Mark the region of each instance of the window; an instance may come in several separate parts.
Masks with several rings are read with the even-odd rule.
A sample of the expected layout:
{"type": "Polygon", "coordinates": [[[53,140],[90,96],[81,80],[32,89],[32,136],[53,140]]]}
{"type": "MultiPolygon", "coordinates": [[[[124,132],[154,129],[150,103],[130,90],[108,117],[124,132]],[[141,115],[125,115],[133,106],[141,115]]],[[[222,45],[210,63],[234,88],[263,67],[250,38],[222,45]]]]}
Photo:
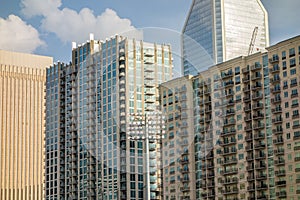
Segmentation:
{"type": "Polygon", "coordinates": [[[287,98],[288,96],[288,92],[286,90],[284,93],[284,97],[287,98]]]}
{"type": "Polygon", "coordinates": [[[242,124],[240,124],[237,126],[238,130],[238,131],[242,130],[242,124]]]}
{"type": "Polygon", "coordinates": [[[283,72],[283,77],[287,77],[287,72],[285,72],[287,71],[283,72]]]}
{"type": "Polygon", "coordinates": [[[240,82],[240,76],[236,76],[235,79],[236,84],[239,84],[240,82]]]}
{"type": "Polygon", "coordinates": [[[296,73],[296,69],[291,69],[290,71],[290,75],[295,75],[296,73]]]}
{"type": "Polygon", "coordinates": [[[236,76],[238,74],[240,74],[240,67],[238,66],[239,67],[235,67],[235,72],[236,76]]]}
{"type": "Polygon", "coordinates": [[[242,119],[242,115],[237,115],[237,121],[240,121],[242,119]]]}
{"type": "Polygon", "coordinates": [[[238,144],[238,149],[240,149],[238,150],[243,149],[243,144],[238,144]]]}
{"type": "Polygon", "coordinates": [[[241,90],[241,86],[236,86],[236,92],[242,91],[241,90]]]}
{"type": "Polygon", "coordinates": [[[244,158],[244,154],[239,154],[239,160],[243,160],[244,158]]]}
{"type": "Polygon", "coordinates": [[[296,62],[295,58],[291,58],[293,59],[290,59],[290,67],[292,67],[296,66],[296,62]]]}
{"type": "Polygon", "coordinates": [[[286,68],[286,61],[284,61],[282,62],[283,70],[287,69],[286,68]]]}
{"type": "Polygon", "coordinates": [[[283,88],[288,88],[288,82],[286,81],[284,81],[283,86],[283,88]]]}
{"type": "Polygon", "coordinates": [[[289,102],[285,102],[285,108],[288,108],[289,106],[289,102]]]}
{"type": "Polygon", "coordinates": [[[288,138],[286,139],[290,139],[291,137],[290,133],[287,133],[286,137],[288,138]]]}
{"type": "Polygon", "coordinates": [[[288,112],[286,113],[285,114],[286,118],[289,118],[289,112],[288,112]]]}
{"type": "Polygon", "coordinates": [[[289,49],[289,57],[295,56],[295,50],[296,49],[293,48],[289,49]]]}
{"type": "Polygon", "coordinates": [[[295,78],[291,80],[291,86],[293,86],[297,85],[297,78],[295,78]]]}
{"type": "Polygon", "coordinates": [[[242,134],[238,134],[238,140],[242,140],[243,139],[243,135],[242,134]]]}
{"type": "Polygon", "coordinates": [[[282,54],[282,58],[283,60],[286,59],[286,51],[283,51],[282,54]]]}
{"type": "Polygon", "coordinates": [[[292,107],[294,107],[298,106],[298,100],[296,99],[292,101],[292,107]]]}
{"type": "Polygon", "coordinates": [[[286,128],[289,129],[290,127],[290,123],[288,121],[286,124],[286,128]]]}

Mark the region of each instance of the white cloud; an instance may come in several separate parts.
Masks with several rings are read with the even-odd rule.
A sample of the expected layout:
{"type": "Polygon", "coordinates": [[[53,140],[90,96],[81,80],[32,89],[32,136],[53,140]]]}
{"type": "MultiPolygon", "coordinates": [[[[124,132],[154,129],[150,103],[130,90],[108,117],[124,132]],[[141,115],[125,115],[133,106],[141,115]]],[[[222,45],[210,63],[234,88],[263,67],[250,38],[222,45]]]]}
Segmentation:
{"type": "Polygon", "coordinates": [[[142,35],[141,31],[136,30],[129,19],[120,18],[115,11],[111,9],[107,9],[100,15],[96,16],[91,9],[84,8],[78,12],[74,10],[67,8],[60,9],[61,4],[61,0],[46,0],[45,3],[40,3],[40,0],[22,0],[23,10],[22,10],[25,15],[30,17],[36,15],[40,15],[43,17],[42,22],[42,27],[45,31],[54,33],[64,42],[72,42],[70,41],[80,42],[85,41],[88,37],[90,33],[94,33],[96,39],[104,39],[113,35],[118,34],[130,37],[134,37],[137,39],[141,39],[142,35]]]}
{"type": "Polygon", "coordinates": [[[61,0],[21,0],[21,2],[22,12],[28,17],[30,17],[38,15],[47,15],[51,12],[57,9],[61,6],[62,3],[61,0]]]}
{"type": "Polygon", "coordinates": [[[37,47],[45,45],[43,41],[39,38],[39,34],[37,30],[30,25],[26,24],[22,19],[17,16],[13,15],[8,15],[10,16],[6,19],[0,18],[0,49],[7,50],[23,52],[28,53],[32,53],[37,47]]]}

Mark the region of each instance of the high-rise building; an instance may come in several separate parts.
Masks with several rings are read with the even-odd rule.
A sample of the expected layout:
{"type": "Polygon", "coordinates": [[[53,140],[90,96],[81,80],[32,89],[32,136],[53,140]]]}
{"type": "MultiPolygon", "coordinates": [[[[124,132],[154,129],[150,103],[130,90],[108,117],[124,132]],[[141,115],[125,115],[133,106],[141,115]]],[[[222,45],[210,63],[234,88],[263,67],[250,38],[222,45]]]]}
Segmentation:
{"type": "MultiPolygon", "coordinates": [[[[195,179],[196,199],[217,199],[221,200],[234,199],[298,199],[300,195],[300,124],[299,116],[300,36],[279,43],[270,47],[267,47],[265,51],[248,56],[242,56],[213,66],[191,78],[176,79],[163,84],[172,89],[161,94],[161,103],[164,108],[171,107],[165,111],[169,114],[167,132],[164,138],[163,148],[167,145],[173,145],[172,138],[179,138],[178,141],[174,141],[175,146],[180,144],[180,130],[176,135],[174,131],[184,123],[183,120],[172,122],[172,117],[180,111],[179,98],[177,104],[172,88],[192,81],[193,89],[192,96],[187,96],[186,100],[193,98],[193,113],[194,131],[187,133],[194,136],[195,179]],[[172,107],[174,103],[178,107],[172,107]]],[[[176,188],[176,184],[180,185],[185,184],[181,180],[179,175],[183,170],[179,167],[168,171],[164,171],[164,194],[170,194],[170,187],[174,178],[170,179],[173,174],[178,176],[172,189],[176,188]]],[[[182,160],[177,158],[169,167],[178,165],[182,160]]],[[[163,159],[169,161],[167,157],[169,152],[163,152],[163,159]]],[[[181,199],[174,195],[168,199],[181,199]]],[[[179,157],[183,153],[177,147],[179,157]]],[[[191,116],[184,117],[188,120],[191,116]]],[[[185,95],[191,95],[190,91],[185,95]]],[[[180,86],[178,90],[180,95],[180,86]]],[[[174,158],[169,155],[170,159],[174,158]]]]}
{"type": "Polygon", "coordinates": [[[166,117],[165,123],[166,127],[166,132],[162,140],[162,153],[163,175],[163,186],[164,200],[179,199],[196,199],[195,173],[194,140],[193,101],[193,93],[192,76],[186,76],[166,82],[160,85],[160,100],[162,111],[166,117]]]}
{"type": "Polygon", "coordinates": [[[45,101],[45,95],[46,67],[52,65],[53,59],[50,57],[0,50],[0,199],[5,200],[34,200],[43,199],[44,167],[44,125],[45,109],[44,105],[45,101]]]}
{"type": "Polygon", "coordinates": [[[72,64],[67,65],[60,63],[56,64],[47,70],[46,125],[46,199],[54,198],[101,199],[146,199],[146,190],[150,187],[150,199],[162,199],[162,179],[160,157],[161,141],[152,142],[149,146],[151,161],[145,163],[144,141],[131,140],[128,130],[130,122],[128,117],[132,114],[145,114],[157,110],[159,103],[157,85],[172,78],[172,58],[170,46],[148,43],[116,36],[105,41],[97,41],[92,36],[88,42],[78,46],[74,45],[72,52],[72,64]],[[146,163],[150,163],[150,170],[146,171],[146,163]],[[147,172],[149,176],[150,184],[146,181],[147,172]]]}
{"type": "Polygon", "coordinates": [[[183,72],[185,75],[189,74],[194,75],[206,68],[215,64],[226,61],[241,55],[247,55],[262,50],[269,45],[268,20],[268,16],[266,11],[260,0],[250,0],[242,3],[238,0],[193,0],[189,13],[184,26],[182,35],[183,61],[183,72]]]}

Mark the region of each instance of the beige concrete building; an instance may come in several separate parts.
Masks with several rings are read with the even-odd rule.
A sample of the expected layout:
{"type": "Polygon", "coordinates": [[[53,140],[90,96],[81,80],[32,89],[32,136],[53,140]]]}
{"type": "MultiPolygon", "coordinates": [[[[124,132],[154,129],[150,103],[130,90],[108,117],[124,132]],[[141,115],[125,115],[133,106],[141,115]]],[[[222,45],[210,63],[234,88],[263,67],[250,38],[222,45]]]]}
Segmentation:
{"type": "Polygon", "coordinates": [[[167,131],[163,143],[163,152],[164,172],[163,177],[164,199],[169,200],[181,199],[232,200],[275,200],[279,199],[300,200],[300,131],[299,108],[300,54],[300,35],[269,47],[265,51],[247,56],[243,56],[221,63],[206,70],[191,78],[184,77],[170,81],[161,85],[161,104],[168,116],[167,131]],[[189,151],[188,159],[192,164],[181,158],[182,152],[180,147],[181,129],[183,124],[187,127],[194,126],[193,130],[187,129],[189,137],[194,137],[194,152],[189,151]],[[195,175],[189,174],[190,181],[195,177],[195,190],[192,190],[193,182],[185,182],[186,178],[181,180],[183,169],[179,166],[182,161],[187,164],[190,170],[194,163],[195,175]],[[176,98],[176,87],[178,88],[177,95],[181,96],[181,89],[188,83],[193,86],[192,92],[187,90],[185,100],[190,103],[181,103],[180,98],[176,98]],[[186,183],[190,188],[188,195],[182,195],[178,187],[182,187],[186,183]],[[193,107],[192,113],[183,109],[193,107]],[[189,123],[185,123],[186,119],[192,119],[189,123]]]}
{"type": "Polygon", "coordinates": [[[291,199],[296,200],[300,199],[300,163],[299,140],[300,136],[299,111],[299,90],[300,70],[299,66],[300,46],[300,37],[298,36],[270,47],[264,52],[245,57],[240,57],[220,64],[207,70],[194,78],[195,128],[195,145],[197,198],[225,200],[232,199],[245,199],[249,200],[260,199],[291,199]]]}
{"type": "Polygon", "coordinates": [[[166,117],[166,132],[162,141],[162,151],[163,173],[163,194],[164,200],[181,199],[195,199],[195,175],[194,140],[193,128],[194,130],[193,113],[193,93],[192,76],[187,76],[175,79],[162,84],[159,86],[160,93],[160,101],[162,110],[166,117]]]}
{"type": "Polygon", "coordinates": [[[44,113],[45,93],[46,67],[53,63],[53,59],[49,57],[12,52],[0,50],[0,200],[37,200],[43,198],[44,164],[44,113]]]}

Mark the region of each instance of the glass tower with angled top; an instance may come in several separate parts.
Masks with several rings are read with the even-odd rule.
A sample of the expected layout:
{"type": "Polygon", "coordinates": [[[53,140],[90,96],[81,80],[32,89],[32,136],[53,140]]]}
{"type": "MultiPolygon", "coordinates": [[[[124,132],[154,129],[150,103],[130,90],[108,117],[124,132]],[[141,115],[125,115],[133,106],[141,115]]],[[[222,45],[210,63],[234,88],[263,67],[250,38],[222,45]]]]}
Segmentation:
{"type": "Polygon", "coordinates": [[[248,55],[262,50],[269,45],[268,18],[268,14],[260,0],[250,0],[242,2],[238,0],[193,0],[190,10],[183,29],[182,37],[183,69],[184,75],[190,74],[194,75],[206,68],[215,64],[232,59],[241,55],[248,55]],[[257,32],[254,31],[257,26],[257,32]]]}

